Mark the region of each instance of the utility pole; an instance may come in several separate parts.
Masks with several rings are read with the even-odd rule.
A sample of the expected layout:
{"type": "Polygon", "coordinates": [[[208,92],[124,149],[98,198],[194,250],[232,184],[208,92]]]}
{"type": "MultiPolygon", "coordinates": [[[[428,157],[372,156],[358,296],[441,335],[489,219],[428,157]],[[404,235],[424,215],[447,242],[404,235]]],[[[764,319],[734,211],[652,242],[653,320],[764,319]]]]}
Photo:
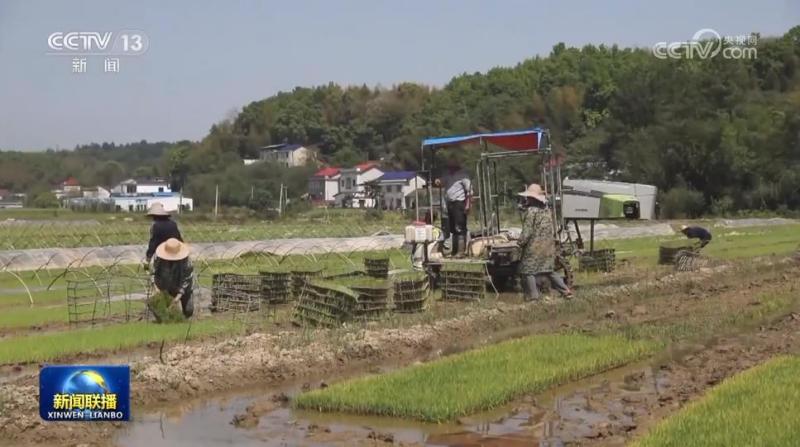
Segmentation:
{"type": "Polygon", "coordinates": [[[219,196],[219,190],[218,183],[215,188],[215,200],[214,215],[214,219],[216,220],[218,216],[219,196]]]}
{"type": "Polygon", "coordinates": [[[251,186],[250,203],[252,204],[254,197],[254,187],[252,184],[251,186]]]}
{"type": "Polygon", "coordinates": [[[280,186],[279,195],[279,205],[278,209],[279,217],[281,217],[283,213],[283,185],[281,182],[280,186]]]}

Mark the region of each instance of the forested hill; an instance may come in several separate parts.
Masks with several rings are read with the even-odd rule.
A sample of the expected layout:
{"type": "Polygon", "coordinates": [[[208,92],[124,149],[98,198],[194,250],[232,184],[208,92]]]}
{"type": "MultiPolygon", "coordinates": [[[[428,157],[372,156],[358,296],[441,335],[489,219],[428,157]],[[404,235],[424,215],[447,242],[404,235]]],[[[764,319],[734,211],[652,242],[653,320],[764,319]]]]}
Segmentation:
{"type": "Polygon", "coordinates": [[[81,145],[69,151],[21,152],[0,152],[0,188],[8,189],[14,192],[27,192],[33,195],[41,191],[47,191],[69,177],[75,177],[83,185],[110,185],[129,176],[143,177],[154,176],[168,169],[163,160],[165,152],[175,144],[168,142],[149,142],[144,141],[119,145],[111,143],[81,145]]]}
{"type": "MultiPolygon", "coordinates": [[[[215,124],[202,142],[177,144],[162,161],[164,168],[179,166],[190,172],[188,187],[202,201],[212,191],[207,185],[220,184],[223,201],[240,205],[252,187],[270,188],[253,168],[244,168],[238,160],[251,156],[260,145],[285,141],[317,145],[327,163],[344,166],[367,159],[384,158],[390,166],[416,168],[420,140],[424,137],[489,130],[526,128],[536,125],[550,128],[555,146],[567,154],[566,175],[614,178],[655,184],[666,193],[661,202],[668,208],[680,206],[691,215],[711,211],[720,213],[736,209],[797,209],[800,205],[800,25],[777,38],[759,38],[756,59],[725,59],[721,54],[709,59],[658,59],[649,50],[599,46],[576,48],[556,45],[548,56],[531,58],[513,67],[457,76],[441,89],[406,82],[389,88],[328,85],[285,92],[248,104],[234,119],[215,124]]],[[[520,183],[527,180],[518,175],[514,179],[520,183]]]]}

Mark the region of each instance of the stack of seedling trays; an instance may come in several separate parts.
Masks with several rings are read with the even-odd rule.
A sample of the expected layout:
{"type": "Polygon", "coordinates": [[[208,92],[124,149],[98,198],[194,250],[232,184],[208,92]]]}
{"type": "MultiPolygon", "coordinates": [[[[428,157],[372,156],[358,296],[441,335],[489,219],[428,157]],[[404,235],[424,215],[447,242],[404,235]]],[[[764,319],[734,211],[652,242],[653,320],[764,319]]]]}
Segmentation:
{"type": "MultiPolygon", "coordinates": [[[[261,275],[251,275],[231,274],[230,273],[219,277],[216,281],[212,286],[212,297],[216,296],[216,310],[224,312],[228,311],[235,312],[251,312],[260,310],[262,302],[262,279],[261,275]]],[[[212,284],[216,280],[212,279],[212,284]]]]}
{"type": "Polygon", "coordinates": [[[610,272],[614,271],[616,258],[615,253],[615,249],[600,249],[593,252],[580,256],[579,261],[579,267],[581,271],[590,272],[610,272]]]}
{"type": "Polygon", "coordinates": [[[483,298],[485,291],[487,277],[485,264],[481,263],[453,262],[446,262],[442,264],[440,282],[442,289],[442,299],[447,300],[470,301],[477,301],[483,298]]]}
{"type": "Polygon", "coordinates": [[[659,265],[673,265],[679,252],[684,251],[694,251],[694,245],[685,241],[674,241],[670,242],[666,242],[659,247],[659,265]]]}
{"type": "Polygon", "coordinates": [[[327,280],[332,280],[337,281],[343,279],[362,277],[366,275],[366,273],[364,270],[355,268],[340,268],[342,269],[326,270],[322,276],[322,279],[327,280]]]}
{"type": "Polygon", "coordinates": [[[270,304],[286,304],[291,298],[292,293],[291,282],[291,272],[287,270],[274,269],[267,271],[261,271],[262,296],[265,301],[270,304]]]}
{"type": "Polygon", "coordinates": [[[312,267],[305,269],[293,269],[291,272],[291,277],[292,295],[295,300],[299,299],[303,293],[305,285],[309,280],[317,278],[321,276],[323,270],[322,267],[312,267]]]}
{"type": "Polygon", "coordinates": [[[357,294],[358,298],[354,314],[358,319],[366,321],[375,321],[385,318],[389,312],[389,296],[390,286],[388,280],[377,279],[366,277],[343,280],[342,284],[346,286],[357,294]]]}
{"type": "Polygon", "coordinates": [[[364,264],[367,275],[368,275],[374,278],[384,279],[388,278],[389,267],[390,261],[388,256],[384,255],[372,255],[364,258],[364,264]]]}
{"type": "Polygon", "coordinates": [[[324,327],[336,327],[347,321],[351,320],[357,304],[358,297],[357,293],[346,287],[328,281],[312,280],[305,283],[304,292],[295,305],[294,320],[296,324],[324,327]]]}
{"type": "Polygon", "coordinates": [[[213,312],[220,311],[218,303],[223,290],[222,284],[227,281],[227,278],[234,274],[228,273],[220,273],[212,275],[211,299],[211,303],[210,310],[213,312]]]}
{"type": "Polygon", "coordinates": [[[689,250],[682,250],[676,254],[674,263],[676,271],[683,272],[691,272],[707,266],[708,264],[708,259],[700,255],[697,251],[689,250]]]}
{"type": "Polygon", "coordinates": [[[394,292],[393,299],[395,312],[404,313],[416,313],[425,311],[427,307],[428,288],[429,284],[427,275],[420,273],[405,273],[394,276],[394,292]]]}

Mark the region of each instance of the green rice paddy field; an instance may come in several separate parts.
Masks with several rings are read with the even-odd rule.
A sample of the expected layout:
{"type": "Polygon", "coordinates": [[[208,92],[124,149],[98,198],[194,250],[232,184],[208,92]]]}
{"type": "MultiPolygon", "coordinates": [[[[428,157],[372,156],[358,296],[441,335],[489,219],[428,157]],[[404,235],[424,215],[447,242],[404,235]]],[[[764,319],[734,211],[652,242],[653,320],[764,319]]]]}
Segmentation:
{"type": "Polygon", "coordinates": [[[664,421],[642,439],[635,443],[635,447],[680,447],[691,445],[711,447],[754,446],[788,447],[797,445],[800,438],[800,422],[797,417],[800,410],[800,357],[779,357],[730,378],[710,391],[701,399],[664,421]]]}

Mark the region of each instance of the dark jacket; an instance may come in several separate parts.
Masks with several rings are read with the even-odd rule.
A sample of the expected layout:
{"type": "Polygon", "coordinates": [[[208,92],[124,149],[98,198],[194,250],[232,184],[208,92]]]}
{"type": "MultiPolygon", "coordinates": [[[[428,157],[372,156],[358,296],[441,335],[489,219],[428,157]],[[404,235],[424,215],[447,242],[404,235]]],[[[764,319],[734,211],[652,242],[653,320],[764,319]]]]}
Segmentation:
{"type": "Polygon", "coordinates": [[[154,283],[158,289],[167,292],[173,297],[180,293],[182,295],[188,295],[192,293],[193,271],[193,266],[189,258],[178,261],[170,261],[164,260],[156,256],[153,262],[153,267],[152,274],[154,283]]]}
{"type": "Polygon", "coordinates": [[[160,244],[171,238],[175,238],[183,242],[182,236],[175,221],[167,219],[168,220],[155,220],[151,227],[151,234],[146,254],[146,258],[148,262],[152,259],[156,249],[160,244]]]}
{"type": "Polygon", "coordinates": [[[696,226],[691,226],[684,230],[684,234],[689,238],[699,239],[705,241],[711,241],[712,237],[709,231],[704,228],[696,226]]]}

